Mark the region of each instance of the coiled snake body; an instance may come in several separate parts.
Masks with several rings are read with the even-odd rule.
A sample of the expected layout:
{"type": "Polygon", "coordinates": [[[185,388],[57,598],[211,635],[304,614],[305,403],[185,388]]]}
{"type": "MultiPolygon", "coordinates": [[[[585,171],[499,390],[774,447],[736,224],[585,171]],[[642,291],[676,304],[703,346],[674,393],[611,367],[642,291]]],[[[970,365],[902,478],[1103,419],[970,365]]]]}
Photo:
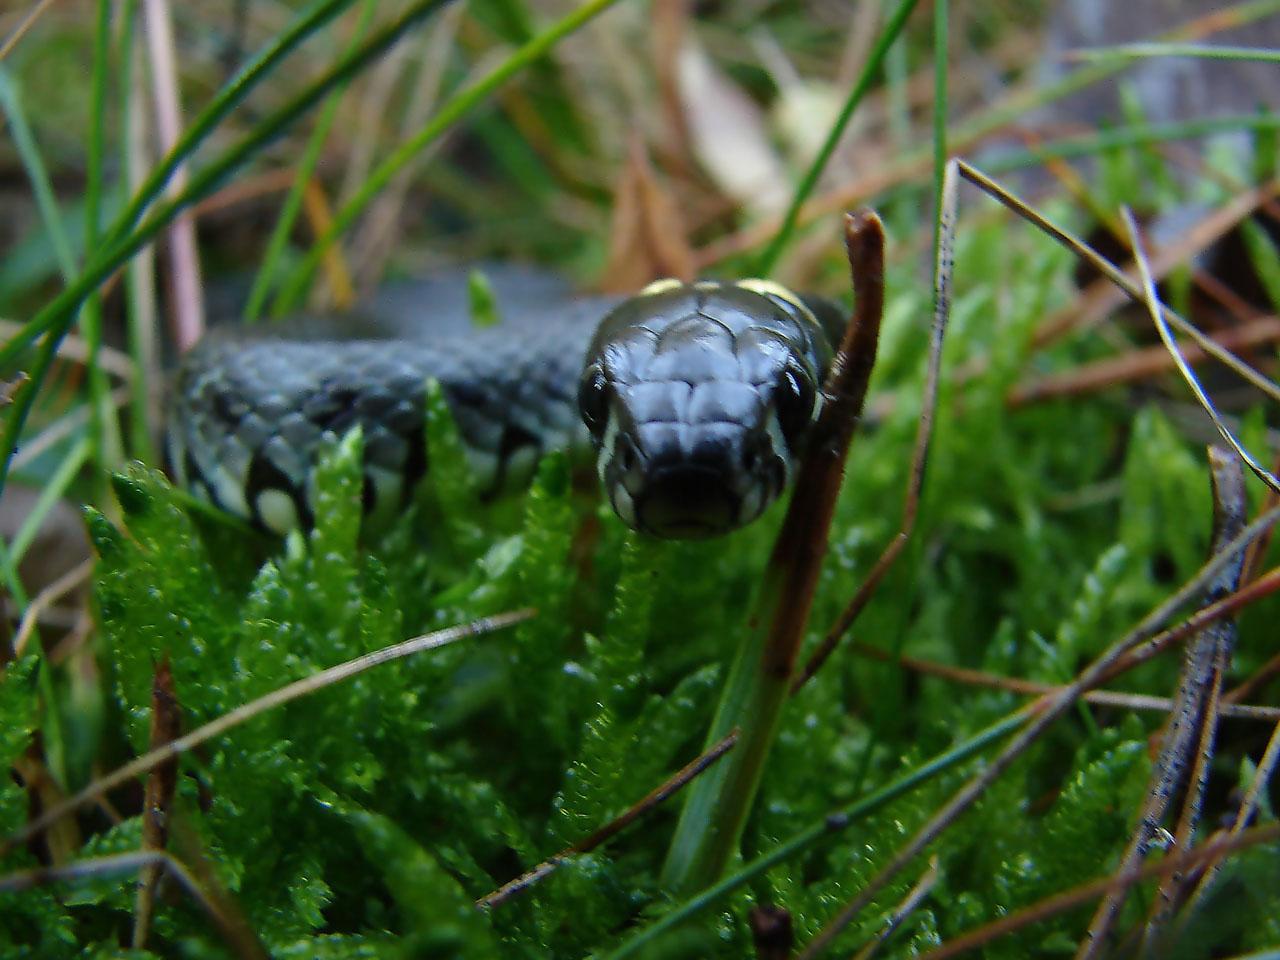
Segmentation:
{"type": "Polygon", "coordinates": [[[189,353],[178,374],[169,422],[168,456],[177,480],[197,496],[275,533],[310,524],[314,517],[311,477],[323,441],[360,425],[364,435],[365,511],[393,511],[427,470],[423,423],[426,382],[438,380],[482,488],[493,492],[521,479],[541,454],[552,449],[595,448],[600,479],[616,513],[628,525],[660,538],[716,536],[755,519],[784,489],[820,404],[820,387],[831,357],[831,335],[844,321],[835,305],[761,281],[679,283],[661,280],[631,298],[571,297],[557,279],[508,266],[490,272],[500,323],[479,329],[470,322],[466,280],[456,277],[389,286],[360,314],[372,337],[325,339],[331,321],[313,322],[308,341],[272,331],[267,337],[214,332],[189,353]]]}

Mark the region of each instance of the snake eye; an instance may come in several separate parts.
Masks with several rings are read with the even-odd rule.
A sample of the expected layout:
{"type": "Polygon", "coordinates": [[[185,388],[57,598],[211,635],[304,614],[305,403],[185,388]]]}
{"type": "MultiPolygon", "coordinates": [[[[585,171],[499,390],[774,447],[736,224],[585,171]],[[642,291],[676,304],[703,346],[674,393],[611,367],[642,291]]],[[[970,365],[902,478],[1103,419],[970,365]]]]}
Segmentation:
{"type": "Polygon", "coordinates": [[[591,364],[584,372],[580,383],[578,400],[580,413],[584,422],[593,436],[599,437],[605,429],[608,418],[608,382],[603,372],[597,364],[591,364]]]}
{"type": "Polygon", "coordinates": [[[779,425],[788,446],[792,451],[796,449],[812,420],[816,395],[814,388],[807,378],[789,366],[780,375],[774,396],[779,425]]]}

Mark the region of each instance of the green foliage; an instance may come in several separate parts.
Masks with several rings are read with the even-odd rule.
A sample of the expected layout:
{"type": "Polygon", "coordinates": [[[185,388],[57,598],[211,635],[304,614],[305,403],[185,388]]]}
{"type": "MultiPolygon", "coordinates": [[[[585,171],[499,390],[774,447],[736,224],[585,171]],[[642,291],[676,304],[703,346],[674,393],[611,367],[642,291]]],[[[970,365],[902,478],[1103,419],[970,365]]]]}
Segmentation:
{"type": "MultiPolygon", "coordinates": [[[[438,385],[428,390],[429,481],[396,523],[361,526],[359,434],[334,442],[316,476],[317,528],[269,545],[201,518],[153,469],[131,464],[111,482],[121,514],[89,509],[106,729],[94,760],[106,769],[149,747],[153,675],[162,659],[170,662],[186,732],[293,681],[408,637],[504,610],[535,607],[538,616],[514,629],[398,661],[253,717],[181,758],[172,852],[201,860],[273,955],[285,957],[603,957],[672,906],[658,879],[681,799],[678,795],[602,847],[575,857],[515,899],[481,912],[471,902],[606,824],[698,754],[781,513],[718,543],[667,544],[628,535],[600,503],[582,504],[567,457],[545,457],[526,494],[482,504],[438,385]]],[[[1117,393],[1009,410],[1008,390],[1028,375],[1057,373],[1098,355],[1096,341],[1068,342],[1027,360],[1036,326],[1070,296],[1067,258],[1052,244],[996,220],[962,226],[947,371],[981,361],[982,376],[946,383],[916,538],[855,629],[857,642],[957,666],[1056,684],[1073,675],[1204,560],[1211,508],[1204,459],[1159,410],[1117,393]]],[[[1146,742],[1162,718],[1089,708],[1065,718],[936,843],[941,880],[882,951],[886,957],[915,957],[940,941],[1114,868],[1150,771],[1146,742]]],[[[1021,701],[1012,692],[963,687],[843,650],[788,704],[744,840],[744,856],[762,855],[1006,714],[1021,701]]],[[[856,438],[807,640],[811,651],[897,528],[910,447],[918,424],[928,308],[911,263],[892,268],[884,349],[871,397],[893,403],[856,438]]],[[[873,877],[979,763],[957,767],[763,873],[649,949],[651,956],[749,958],[754,952],[747,916],[762,901],[788,909],[800,939],[812,937],[873,877]]],[[[134,879],[115,876],[0,895],[0,955],[38,942],[45,955],[126,956],[134,879]]],[[[1193,921],[1225,954],[1279,941],[1275,849],[1258,849],[1230,862],[1193,921]]],[[[0,761],[13,762],[71,708],[74,682],[29,652],[0,679],[0,761]]],[[[157,903],[150,955],[223,956],[228,950],[203,912],[178,890],[157,903]]],[[[136,785],[111,795],[120,825],[85,813],[80,860],[138,848],[142,829],[136,785]]],[[[1080,931],[1082,912],[1055,918],[990,947],[989,956],[1058,956],[1080,931]]],[[[874,933],[928,865],[924,857],[901,874],[836,942],[836,955],[850,955],[874,933]]],[[[1241,627],[1241,657],[1254,666],[1273,654],[1274,602],[1251,611],[1241,627]]],[[[1105,171],[1115,188],[1172,189],[1143,177],[1150,159],[1115,153],[1105,171]]],[[[0,780],[0,832],[12,834],[30,813],[24,783],[0,780]]],[[[1256,743],[1227,726],[1215,778],[1229,779],[1256,743]]],[[[1172,688],[1172,661],[1124,679],[1126,689],[1163,696],[1172,688]]],[[[527,32],[516,7],[489,4],[487,15],[514,40],[527,32]]],[[[6,854],[4,871],[34,867],[46,853],[38,843],[6,854]]],[[[505,120],[489,118],[496,139],[513,140],[505,120]]],[[[1247,418],[1245,436],[1263,437],[1264,419],[1247,418]]]]}
{"type": "MultiPolygon", "coordinates": [[[[1145,739],[1125,739],[1126,735],[1142,732],[1139,724],[1127,724],[1130,730],[1112,730],[1083,743],[1047,814],[1028,816],[1017,831],[996,831],[993,846],[978,853],[993,873],[989,908],[992,912],[1015,909],[1112,871],[1134,825],[1132,813],[1142,800],[1150,767],[1145,739]],[[1100,857],[1100,851],[1109,851],[1107,858],[1100,857]]],[[[1024,934],[1001,941],[992,953],[993,957],[1025,957],[1056,942],[1071,943],[1091,911],[1087,908],[1061,916],[1024,934]]],[[[998,803],[988,802],[983,808],[987,818],[1005,816],[998,803]]]]}
{"type": "Polygon", "coordinates": [[[362,811],[354,811],[347,815],[357,829],[364,853],[370,864],[382,873],[397,908],[403,916],[408,935],[399,945],[404,957],[492,956],[497,948],[495,938],[486,922],[454,878],[444,871],[435,858],[392,822],[381,816],[362,811]]]}
{"type": "MultiPolygon", "coordinates": [[[[36,708],[35,674],[40,668],[36,657],[28,657],[9,667],[0,686],[0,756],[9,759],[18,757],[26,748],[37,725],[36,708]]],[[[22,792],[10,777],[0,782],[0,831],[9,834],[20,826],[25,815],[25,805],[22,792]]]]}
{"type": "MultiPolygon", "coordinates": [[[[154,667],[169,658],[186,730],[322,668],[446,624],[531,604],[539,616],[514,630],[389,665],[253,718],[184,758],[175,815],[267,946],[285,956],[578,956],[609,950],[632,925],[664,909],[656,879],[678,799],[595,853],[577,857],[516,901],[477,913],[470,902],[616,816],[697,752],[778,514],[720,544],[658,544],[626,535],[608,517],[586,565],[572,547],[586,516],[572,494],[568,460],[546,458],[522,501],[492,506],[477,502],[451,418],[433,388],[427,429],[433,478],[405,518],[382,533],[360,531],[360,435],[335,443],[316,476],[317,528],[286,539],[251,579],[234,572],[222,532],[194,522],[159,473],[133,465],[113,481],[125,528],[90,510],[103,661],[121,724],[114,749],[146,750],[154,667]]],[[[1018,271],[1035,295],[997,298],[962,283],[952,355],[988,355],[995,367],[961,395],[946,391],[919,541],[935,562],[911,564],[892,576],[858,628],[864,641],[948,661],[1057,682],[1074,672],[1202,560],[1210,511],[1203,462],[1152,408],[1123,430],[1106,426],[1105,411],[1044,407],[1010,419],[1002,406],[1023,343],[1062,259],[1044,247],[1018,271]],[[1056,495],[1108,476],[1104,445],[1124,444],[1119,501],[1057,514],[1045,506],[1056,495]]],[[[944,877],[888,948],[897,957],[1103,872],[1119,857],[1148,769],[1144,723],[1066,722],[1013,769],[938,845],[944,877]]],[[[787,711],[744,842],[747,855],[766,851],[1008,711],[1010,694],[966,691],[845,655],[830,664],[787,711]]],[[[961,780],[957,769],[782,865],[662,943],[661,955],[749,956],[747,914],[759,900],[785,906],[807,939],[867,882],[961,780]]],[[[910,325],[923,306],[908,297],[894,312],[896,349],[878,382],[898,399],[893,416],[858,440],[812,624],[815,636],[837,612],[895,526],[905,449],[914,432],[921,337],[910,325]]],[[[108,914],[128,915],[132,886],[106,878],[61,899],[40,888],[5,902],[3,935],[23,943],[37,930],[70,943],[108,914]]],[[[39,723],[33,658],[11,666],[0,689],[1,746],[14,757],[39,723]]],[[[217,936],[189,901],[161,902],[152,947],[216,949],[217,936]]],[[[1072,913],[993,947],[992,956],[1050,955],[1079,927],[1072,913]]],[[[872,934],[926,865],[921,861],[888,886],[836,946],[847,953],[872,934]]],[[[1260,883],[1272,863],[1258,850],[1223,881],[1250,888],[1255,917],[1275,905],[1260,883]]],[[[979,230],[962,241],[962,268],[1005,261],[998,232],[979,230]]],[[[91,837],[83,857],[132,848],[141,829],[136,808],[119,828],[91,837]]],[[[11,832],[26,815],[21,789],[0,785],[0,813],[11,832]]],[[[1231,945],[1266,942],[1239,926],[1223,938],[1231,945]]],[[[6,866],[32,862],[16,852],[6,866]]]]}

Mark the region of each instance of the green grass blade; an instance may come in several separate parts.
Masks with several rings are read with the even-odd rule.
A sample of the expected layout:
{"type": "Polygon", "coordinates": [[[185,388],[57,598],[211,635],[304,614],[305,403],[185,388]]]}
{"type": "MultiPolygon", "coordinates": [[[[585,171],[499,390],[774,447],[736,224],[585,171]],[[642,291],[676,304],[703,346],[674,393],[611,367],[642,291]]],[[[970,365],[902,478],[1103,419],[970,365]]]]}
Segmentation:
{"type": "Polygon", "coordinates": [[[55,471],[42,488],[36,502],[15,535],[9,547],[9,560],[15,567],[20,564],[30,546],[35,540],[48,515],[75,478],[90,456],[93,445],[89,437],[81,437],[62,460],[55,471]]]}
{"type": "MultiPolygon", "coordinates": [[[[971,120],[956,125],[950,132],[950,142],[963,145],[974,143],[1006,127],[1028,113],[1069,96],[1125,69],[1127,60],[1086,64],[1051,85],[1031,89],[1011,97],[1001,105],[982,112],[971,120]]],[[[803,211],[803,198],[799,205],[793,205],[766,252],[757,264],[755,272],[764,276],[773,268],[791,234],[801,222],[803,212],[805,222],[830,212],[829,208],[821,208],[810,213],[803,211]]],[[[1280,0],[1258,0],[1253,3],[1240,4],[1232,8],[1232,26],[1240,27],[1280,11],[1280,0]]],[[[900,166],[911,167],[923,162],[931,146],[902,154],[896,161],[900,166]]]]}
{"type": "Polygon", "coordinates": [[[659,919],[633,936],[604,960],[617,960],[634,955],[661,935],[718,903],[731,893],[775,866],[799,855],[836,830],[840,830],[873,813],[927,780],[974,755],[1019,728],[1028,719],[1029,707],[1023,707],[984,729],[969,739],[937,756],[878,790],[835,812],[766,853],[754,859],[732,874],[678,905],[659,919]]]}
{"type": "Polygon", "coordinates": [[[877,40],[862,71],[816,156],[797,187],[779,229],[757,263],[753,274],[767,278],[774,269],[797,226],[801,209],[817,185],[818,180],[830,159],[854,112],[872,86],[889,51],[904,27],[908,18],[916,6],[917,0],[900,0],[877,40]]]}
{"type": "MultiPolygon", "coordinates": [[[[98,0],[94,39],[89,134],[86,169],[85,204],[85,253],[97,249],[101,230],[103,167],[105,151],[105,126],[110,48],[111,3],[107,0],[98,0]]],[[[119,462],[122,452],[114,410],[109,397],[110,389],[106,374],[98,361],[102,340],[102,306],[100,296],[96,293],[89,298],[81,315],[81,331],[88,348],[88,378],[92,450],[92,460],[108,468],[119,462]]]]}
{"type": "MultiPolygon", "coordinates": [[[[130,455],[145,463],[157,463],[157,458],[153,443],[150,419],[151,374],[155,368],[157,330],[153,311],[154,287],[149,269],[144,268],[142,261],[134,260],[128,267],[125,283],[128,331],[128,348],[135,365],[129,396],[130,455]]],[[[136,0],[125,0],[120,9],[120,26],[117,54],[119,85],[119,165],[126,187],[137,178],[136,168],[137,160],[132,154],[133,138],[130,131],[136,106],[133,100],[136,0]]]]}
{"type": "Polygon", "coordinates": [[[67,331],[75,312],[94,289],[185,209],[210,194],[229,175],[336,86],[364,68],[425,17],[448,0],[418,0],[377,33],[360,50],[344,58],[312,86],[284,106],[209,165],[196,173],[182,192],[160,208],[142,224],[86,267],[77,279],[35,315],[11,341],[0,348],[0,365],[10,363],[41,334],[47,334],[35,363],[29,371],[30,381],[13,402],[0,443],[3,459],[0,463],[0,493],[4,486],[14,450],[33,403],[63,336],[67,331]]]}
{"type": "Polygon", "coordinates": [[[335,216],[333,224],[316,242],[302,263],[298,265],[283,286],[272,311],[278,315],[288,311],[299,303],[323,255],[388,183],[427,146],[474,109],[509,79],[545,55],[557,43],[612,6],[618,0],[589,0],[514,52],[490,73],[449,100],[421,130],[395,150],[370,176],[356,193],[335,216]]]}
{"type": "Polygon", "coordinates": [[[1069,159],[1092,156],[1111,150],[1210,137],[1222,133],[1246,130],[1262,133],[1273,133],[1280,129],[1280,116],[1272,114],[1247,114],[1200,118],[1196,120],[1129,124],[1086,135],[1071,136],[1045,142],[1027,150],[1022,150],[994,159],[989,168],[995,173],[1038,164],[1047,159],[1069,159]]]}
{"type": "MultiPolygon", "coordinates": [[[[279,273],[281,265],[280,261],[301,207],[305,189],[314,171],[348,84],[344,82],[335,88],[326,101],[297,166],[296,174],[267,245],[261,266],[255,278],[244,313],[244,322],[251,324],[259,318],[273,282],[279,273]]],[[[347,50],[348,54],[357,49],[377,8],[377,0],[365,0],[360,13],[360,17],[347,50]]]]}
{"type": "Polygon", "coordinates": [[[0,64],[0,107],[6,116],[14,143],[29,179],[44,226],[50,238],[64,280],[68,282],[75,276],[76,269],[75,258],[64,228],[62,219],[44,161],[26,118],[20,91],[5,67],[0,64]]]}
{"type": "Polygon", "coordinates": [[[1133,43],[1094,49],[1078,49],[1067,53],[1067,59],[1086,62],[1105,62],[1155,58],[1189,58],[1270,63],[1280,63],[1280,50],[1233,46],[1175,43],[1133,43]]]}
{"type": "Polygon", "coordinates": [[[39,336],[64,325],[69,311],[75,310],[94,288],[173,220],[184,209],[211,194],[224,179],[337,86],[350,78],[383,53],[423,18],[450,0],[417,0],[373,37],[359,50],[343,58],[309,88],[279,109],[224,153],[194,174],[184,190],[161,207],[136,229],[113,244],[110,235],[103,243],[111,248],[93,259],[71,285],[37,313],[0,351],[0,365],[9,364],[39,336]]]}

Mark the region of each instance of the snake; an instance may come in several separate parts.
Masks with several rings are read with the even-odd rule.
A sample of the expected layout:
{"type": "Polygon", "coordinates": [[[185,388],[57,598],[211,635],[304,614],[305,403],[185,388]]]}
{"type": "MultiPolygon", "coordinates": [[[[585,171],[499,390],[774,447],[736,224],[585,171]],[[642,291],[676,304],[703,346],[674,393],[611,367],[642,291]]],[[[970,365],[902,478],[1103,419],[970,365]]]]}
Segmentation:
{"type": "Polygon", "coordinates": [[[555,449],[594,459],[602,489],[615,514],[630,528],[660,539],[696,539],[720,536],[753,521],[786,489],[804,453],[822,403],[822,385],[846,314],[833,302],[764,280],[657,281],[631,296],[576,295],[557,277],[516,265],[491,265],[484,270],[497,322],[482,324],[472,318],[473,287],[459,271],[389,284],[358,308],[341,315],[300,316],[280,327],[215,327],[182,360],[172,389],[165,448],[174,479],[194,496],[274,534],[312,526],[316,520],[316,466],[327,445],[358,426],[363,434],[363,507],[366,514],[395,515],[429,471],[424,428],[429,383],[435,380],[451,414],[478,491],[487,498],[527,482],[539,458],[555,449]]]}

